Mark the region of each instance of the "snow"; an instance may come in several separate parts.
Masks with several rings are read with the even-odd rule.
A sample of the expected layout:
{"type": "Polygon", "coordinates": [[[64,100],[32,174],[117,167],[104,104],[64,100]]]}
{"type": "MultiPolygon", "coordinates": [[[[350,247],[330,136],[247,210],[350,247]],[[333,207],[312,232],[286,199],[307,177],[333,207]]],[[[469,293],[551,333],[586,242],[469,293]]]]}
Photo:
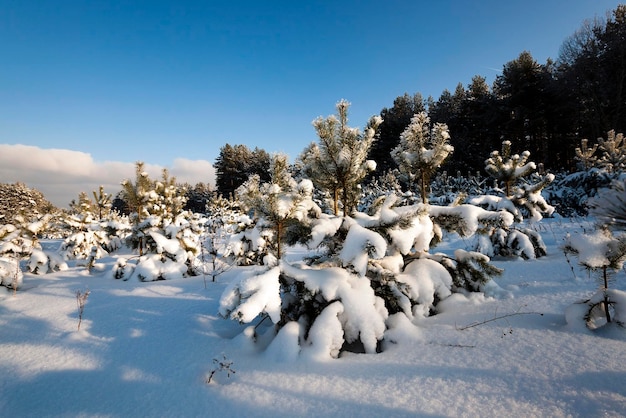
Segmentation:
{"type": "Polygon", "coordinates": [[[611,263],[607,256],[611,245],[615,240],[602,231],[595,231],[594,233],[588,234],[572,234],[567,237],[567,245],[575,250],[578,255],[579,262],[592,268],[600,268],[604,266],[609,266],[611,263]]]}
{"type": "MultiPolygon", "coordinates": [[[[386,312],[383,308],[384,302],[375,294],[367,279],[353,274],[342,268],[312,269],[283,264],[282,267],[285,274],[303,283],[314,293],[320,292],[327,301],[339,300],[342,306],[340,318],[345,330],[344,338],[349,344],[360,338],[364,345],[365,351],[369,353],[375,353],[378,340],[382,339],[385,329],[386,312]]],[[[328,321],[328,315],[322,312],[322,321],[328,321]]],[[[339,309],[334,307],[334,303],[324,309],[339,309]]]]}
{"type": "MultiPolygon", "coordinates": [[[[220,295],[239,277],[241,269],[233,269],[206,285],[203,276],[151,282],[113,280],[110,273],[117,259],[108,255],[97,261],[105,268],[90,274],[70,260],[68,270],[39,275],[25,271],[21,288],[14,294],[12,289],[0,288],[0,417],[86,416],[128,417],[199,416],[241,417],[346,416],[373,417],[460,416],[617,417],[626,415],[626,329],[613,325],[591,331],[579,322],[569,323],[582,314],[577,301],[591,299],[599,285],[571,255],[569,264],[561,248],[566,234],[581,236],[585,226],[579,221],[544,219],[541,224],[549,256],[531,260],[500,260],[493,262],[506,272],[494,281],[512,297],[486,296],[481,293],[454,294],[438,305],[438,315],[409,319],[401,313],[389,316],[380,354],[346,353],[336,360],[326,353],[335,349],[343,309],[354,309],[346,300],[335,300],[317,320],[327,339],[314,339],[325,347],[303,346],[301,352],[296,342],[301,331],[298,323],[288,323],[271,342],[263,342],[275,333],[270,321],[245,325],[218,316],[220,295]],[[79,332],[75,291],[90,290],[79,332]],[[213,359],[232,361],[231,371],[219,367],[213,359]],[[205,382],[214,371],[214,384],[205,382]]],[[[622,270],[611,284],[610,296],[619,303],[618,316],[625,319],[626,281],[622,270]]],[[[316,278],[320,291],[331,292],[341,269],[316,278]]],[[[446,252],[463,246],[463,239],[452,235],[435,249],[446,252]]],[[[359,276],[351,275],[343,283],[358,286],[359,276]]]]}
{"type": "Polygon", "coordinates": [[[267,313],[275,324],[280,321],[280,308],[281,304],[280,295],[280,287],[279,280],[280,268],[277,266],[267,270],[251,269],[244,275],[240,281],[233,281],[224,293],[224,295],[221,299],[220,310],[220,314],[225,317],[230,317],[244,323],[249,323],[261,313],[267,313]]]}
{"type": "Polygon", "coordinates": [[[387,244],[384,238],[377,233],[354,223],[350,227],[343,247],[339,255],[342,261],[344,266],[352,265],[359,275],[364,276],[367,271],[368,262],[370,258],[379,259],[385,255],[387,248],[387,244]]]}

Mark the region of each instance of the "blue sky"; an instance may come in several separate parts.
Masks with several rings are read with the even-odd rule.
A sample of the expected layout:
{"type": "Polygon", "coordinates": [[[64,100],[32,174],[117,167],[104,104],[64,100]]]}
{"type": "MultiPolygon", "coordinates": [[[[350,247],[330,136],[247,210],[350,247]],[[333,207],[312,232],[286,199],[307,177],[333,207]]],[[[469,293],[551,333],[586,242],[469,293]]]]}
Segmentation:
{"type": "Polygon", "coordinates": [[[343,97],[351,102],[350,125],[362,128],[368,119],[405,92],[438,98],[444,88],[453,91],[459,81],[467,86],[473,75],[483,75],[491,83],[503,65],[527,49],[541,64],[549,57],[556,58],[562,41],[580,27],[584,20],[614,9],[620,1],[595,0],[373,1],[144,1],[0,0],[0,98],[0,143],[71,150],[89,154],[94,161],[145,162],[166,167],[178,158],[213,162],[223,144],[244,144],[274,152],[285,152],[293,159],[316,137],[311,120],[334,113],[334,104],[343,97]]]}

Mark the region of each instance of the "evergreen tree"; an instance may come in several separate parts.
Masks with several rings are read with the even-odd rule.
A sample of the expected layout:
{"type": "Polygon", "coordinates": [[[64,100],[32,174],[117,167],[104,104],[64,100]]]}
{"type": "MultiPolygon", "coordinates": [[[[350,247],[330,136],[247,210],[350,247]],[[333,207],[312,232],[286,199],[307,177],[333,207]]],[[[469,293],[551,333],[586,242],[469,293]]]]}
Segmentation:
{"type": "Polygon", "coordinates": [[[268,248],[278,261],[283,255],[282,245],[289,236],[293,237],[300,234],[308,221],[311,213],[318,217],[321,211],[312,200],[313,187],[311,181],[306,179],[297,184],[289,172],[287,157],[281,153],[271,158],[270,169],[270,181],[262,184],[258,176],[254,175],[236,191],[238,199],[244,209],[252,210],[257,221],[255,227],[260,230],[260,236],[264,237],[269,243],[268,248]],[[269,234],[263,230],[271,230],[269,234]]]}
{"type": "Polygon", "coordinates": [[[184,191],[186,201],[184,209],[195,213],[207,213],[207,206],[214,197],[214,192],[210,186],[210,185],[200,182],[193,186],[186,184],[181,186],[184,191]]]}
{"type": "Polygon", "coordinates": [[[235,190],[247,180],[251,176],[255,174],[263,181],[268,181],[269,159],[269,155],[266,151],[257,148],[250,150],[246,145],[237,145],[233,146],[227,144],[222,147],[214,165],[216,172],[216,188],[224,197],[228,198],[232,196],[235,190]]]}
{"type": "Polygon", "coordinates": [[[304,174],[310,178],[315,186],[329,192],[333,203],[333,210],[335,214],[339,214],[339,202],[341,201],[344,215],[349,216],[356,208],[360,195],[360,185],[367,173],[375,168],[375,163],[366,159],[370,149],[375,139],[376,131],[383,120],[378,116],[372,116],[362,134],[358,128],[352,128],[347,125],[348,121],[347,115],[350,103],[342,99],[336,106],[338,112],[337,116],[332,115],[326,118],[320,117],[312,122],[319,138],[319,143],[311,143],[302,153],[299,157],[304,174]]]}
{"type": "Polygon", "coordinates": [[[532,149],[541,163],[546,163],[551,151],[555,153],[559,151],[558,149],[549,150],[549,135],[552,129],[550,124],[549,111],[551,104],[551,99],[547,94],[550,85],[552,64],[550,60],[544,65],[540,65],[528,51],[524,51],[516,59],[506,63],[503,67],[502,74],[497,77],[494,83],[494,93],[499,99],[502,112],[500,117],[501,125],[500,133],[517,141],[526,149],[532,149]]]}
{"type": "MultiPolygon", "coordinates": [[[[468,203],[476,205],[489,210],[502,210],[510,213],[519,224],[527,217],[532,221],[540,221],[544,215],[552,215],[555,208],[547,203],[541,192],[549,184],[553,182],[555,177],[553,174],[535,175],[536,163],[528,161],[530,153],[526,150],[520,155],[511,155],[511,141],[502,141],[502,152],[493,151],[490,158],[485,161],[485,169],[496,181],[496,195],[489,195],[477,196],[468,199],[468,203]],[[505,186],[503,191],[499,186],[505,186]]],[[[526,259],[532,259],[546,255],[546,247],[540,235],[537,231],[518,225],[504,226],[491,226],[483,230],[483,234],[478,237],[477,249],[481,252],[490,256],[496,255],[507,256],[520,256],[526,259]]]]}
{"type": "Polygon", "coordinates": [[[502,152],[492,151],[490,158],[485,161],[485,171],[498,182],[504,185],[504,192],[506,197],[512,197],[512,187],[518,179],[529,175],[536,170],[536,163],[527,161],[530,155],[530,151],[524,151],[521,155],[517,154],[511,155],[511,142],[507,140],[502,142],[502,152]]]}
{"type": "Polygon", "coordinates": [[[595,144],[591,147],[588,146],[588,139],[582,138],[580,147],[575,148],[576,158],[580,165],[582,170],[587,170],[595,165],[598,158],[595,154],[598,148],[598,144],[595,144]]]}
{"type": "Polygon", "coordinates": [[[454,149],[449,143],[450,136],[446,125],[441,123],[435,123],[431,131],[430,126],[430,119],[424,111],[412,117],[411,122],[400,136],[400,144],[392,152],[392,157],[399,167],[400,172],[406,176],[410,186],[416,178],[419,182],[421,198],[423,202],[427,203],[427,191],[432,175],[454,149]]]}
{"type": "Polygon", "coordinates": [[[74,201],[70,204],[70,214],[64,218],[63,223],[73,232],[63,242],[59,248],[59,253],[65,260],[74,259],[88,259],[87,267],[91,269],[94,265],[95,261],[111,251],[121,247],[121,240],[115,233],[110,237],[105,226],[108,220],[111,220],[111,212],[107,213],[107,219],[102,219],[102,206],[106,207],[103,203],[108,201],[108,196],[101,187],[98,194],[93,191],[94,199],[100,197],[99,201],[92,201],[84,191],[79,194],[78,202],[74,201]]]}
{"type": "MultiPolygon", "coordinates": [[[[406,320],[429,316],[435,312],[437,303],[450,296],[453,291],[484,290],[490,276],[500,274],[500,270],[491,265],[487,256],[457,249],[453,257],[442,254],[428,254],[428,248],[436,232],[425,205],[397,206],[401,202],[392,194],[375,201],[367,214],[355,212],[351,218],[323,214],[312,220],[306,243],[309,248],[321,247],[328,251],[304,263],[292,264],[285,261],[274,267],[253,270],[241,275],[226,288],[220,300],[220,315],[248,324],[259,316],[270,319],[279,331],[274,341],[285,342],[285,338],[292,338],[289,344],[299,345],[302,356],[323,359],[337,357],[342,351],[360,349],[370,354],[379,351],[389,323],[387,319],[396,314],[406,320]]],[[[488,212],[474,207],[473,211],[458,211],[459,224],[465,224],[467,233],[480,223],[478,217],[491,222],[506,221],[507,216],[494,212],[488,212]]],[[[442,208],[442,212],[448,211],[459,208],[442,208]]]]}
{"type": "Polygon", "coordinates": [[[95,189],[92,193],[94,198],[94,203],[97,210],[98,216],[98,220],[102,220],[108,216],[110,212],[112,204],[111,195],[105,192],[104,191],[104,187],[101,185],[96,193],[95,189]]]}
{"type": "Polygon", "coordinates": [[[626,44],[624,40],[626,35],[626,5],[621,4],[604,18],[597,18],[585,21],[577,31],[565,40],[561,47],[557,67],[560,99],[559,104],[560,116],[565,124],[573,129],[572,136],[577,135],[581,137],[599,137],[610,129],[615,129],[623,132],[626,126],[626,44]]]}
{"type": "Polygon", "coordinates": [[[626,231],[626,180],[617,180],[612,183],[610,187],[599,190],[598,195],[589,200],[589,213],[597,219],[600,224],[610,226],[619,230],[626,231]]]}
{"type": "Polygon", "coordinates": [[[58,211],[56,207],[46,200],[44,195],[39,191],[28,187],[23,183],[17,182],[12,184],[0,183],[0,225],[12,222],[13,215],[20,214],[29,218],[40,215],[52,214],[58,211]]]}
{"type": "Polygon", "coordinates": [[[622,171],[626,166],[626,142],[624,142],[624,136],[622,133],[616,134],[614,130],[608,132],[606,141],[601,137],[598,138],[599,146],[601,153],[601,155],[596,164],[610,173],[617,173],[622,171]]]}
{"type": "Polygon", "coordinates": [[[413,115],[425,111],[425,105],[421,94],[417,93],[411,96],[407,93],[395,99],[391,108],[383,108],[380,115],[383,120],[379,128],[379,138],[375,141],[370,150],[368,158],[376,162],[376,170],[371,173],[380,177],[397,166],[391,157],[390,153],[399,143],[401,133],[410,122],[413,115]]]}
{"type": "Polygon", "coordinates": [[[134,243],[134,247],[138,248],[140,255],[143,255],[145,236],[139,229],[143,222],[150,214],[148,210],[148,205],[149,193],[153,187],[153,181],[149,178],[148,173],[144,171],[144,162],[138,161],[135,168],[135,183],[128,179],[122,181],[122,197],[128,206],[130,214],[130,218],[134,226],[134,232],[131,236],[131,239],[134,243]]]}

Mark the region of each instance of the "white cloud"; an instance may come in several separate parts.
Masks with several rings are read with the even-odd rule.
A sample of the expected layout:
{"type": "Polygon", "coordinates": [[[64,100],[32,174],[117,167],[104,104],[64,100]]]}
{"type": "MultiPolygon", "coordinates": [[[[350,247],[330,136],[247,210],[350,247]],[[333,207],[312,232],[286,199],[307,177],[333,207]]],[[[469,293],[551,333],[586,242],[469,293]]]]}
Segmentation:
{"type": "MultiPolygon", "coordinates": [[[[35,146],[0,144],[0,183],[8,183],[21,182],[42,192],[48,200],[60,207],[66,207],[81,191],[90,192],[98,189],[101,184],[107,193],[116,194],[120,189],[120,183],[125,179],[135,179],[135,163],[111,161],[99,162],[94,161],[90,154],[66,149],[44,149],[35,146]]],[[[205,160],[191,160],[177,157],[171,166],[164,167],[145,162],[145,170],[155,179],[160,178],[162,169],[166,167],[179,183],[188,183],[193,185],[199,182],[215,185],[215,172],[211,163],[205,160]]]]}

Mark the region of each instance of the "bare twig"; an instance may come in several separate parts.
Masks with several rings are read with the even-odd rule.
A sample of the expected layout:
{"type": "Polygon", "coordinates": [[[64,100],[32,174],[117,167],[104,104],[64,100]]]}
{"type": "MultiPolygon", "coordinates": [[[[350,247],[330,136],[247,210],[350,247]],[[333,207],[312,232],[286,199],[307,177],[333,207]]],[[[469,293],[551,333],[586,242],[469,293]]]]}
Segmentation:
{"type": "Polygon", "coordinates": [[[79,315],[78,330],[80,330],[80,328],[84,311],[84,308],[90,293],[88,289],[83,292],[79,291],[81,290],[76,291],[77,306],[78,306],[79,315]]]}
{"type": "Polygon", "coordinates": [[[236,372],[232,367],[234,362],[227,359],[225,355],[222,355],[222,361],[215,357],[212,362],[216,365],[212,371],[210,372],[209,376],[206,381],[207,385],[211,383],[214,377],[217,372],[226,372],[229,379],[233,373],[234,375],[236,372]]]}
{"type": "Polygon", "coordinates": [[[538,315],[543,316],[543,313],[535,312],[521,312],[517,312],[511,313],[498,316],[494,316],[493,318],[489,319],[479,322],[475,322],[465,326],[461,327],[455,326],[457,330],[461,331],[465,330],[492,322],[502,319],[514,316],[523,315],[538,315]]]}

